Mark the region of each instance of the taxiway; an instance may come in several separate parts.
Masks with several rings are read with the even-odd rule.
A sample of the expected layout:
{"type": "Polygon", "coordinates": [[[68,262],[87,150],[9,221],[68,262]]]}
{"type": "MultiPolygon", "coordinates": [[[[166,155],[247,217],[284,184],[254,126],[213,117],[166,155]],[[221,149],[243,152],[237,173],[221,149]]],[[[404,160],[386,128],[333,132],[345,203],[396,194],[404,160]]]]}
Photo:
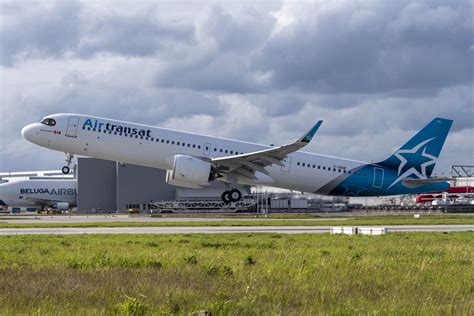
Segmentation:
{"type": "MultiPolygon", "coordinates": [[[[220,227],[202,226],[200,227],[95,227],[73,228],[6,228],[0,229],[0,235],[16,235],[51,234],[56,235],[79,234],[187,234],[202,233],[206,234],[229,233],[280,233],[291,234],[314,233],[329,233],[331,226],[242,226],[236,227],[222,226],[220,227]]],[[[474,231],[474,225],[390,225],[385,227],[388,232],[449,232],[474,231]]],[[[374,228],[379,226],[370,226],[374,228]]]]}

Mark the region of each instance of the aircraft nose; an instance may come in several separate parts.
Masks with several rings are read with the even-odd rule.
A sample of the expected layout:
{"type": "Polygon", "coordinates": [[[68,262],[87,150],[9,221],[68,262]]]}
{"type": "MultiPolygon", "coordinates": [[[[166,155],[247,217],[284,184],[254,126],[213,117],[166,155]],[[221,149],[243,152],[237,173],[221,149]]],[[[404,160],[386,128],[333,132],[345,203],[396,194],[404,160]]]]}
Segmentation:
{"type": "Polygon", "coordinates": [[[33,136],[35,132],[34,131],[34,124],[30,124],[30,125],[25,126],[21,131],[22,136],[26,139],[30,141],[31,141],[33,136]]]}

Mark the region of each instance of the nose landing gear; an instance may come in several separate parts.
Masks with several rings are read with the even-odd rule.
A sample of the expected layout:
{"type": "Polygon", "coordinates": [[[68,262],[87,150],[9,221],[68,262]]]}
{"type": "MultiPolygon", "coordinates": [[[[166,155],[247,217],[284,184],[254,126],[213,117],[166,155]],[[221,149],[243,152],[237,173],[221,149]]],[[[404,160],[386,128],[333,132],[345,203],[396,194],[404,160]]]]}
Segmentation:
{"type": "Polygon", "coordinates": [[[65,153],[66,155],[66,160],[67,165],[62,167],[62,173],[65,174],[69,174],[70,172],[70,165],[71,165],[74,158],[74,154],[70,153],[65,153]]]}
{"type": "Polygon", "coordinates": [[[221,196],[222,201],[227,204],[234,202],[240,201],[242,197],[242,193],[237,189],[231,189],[233,190],[223,192],[221,196]]]}

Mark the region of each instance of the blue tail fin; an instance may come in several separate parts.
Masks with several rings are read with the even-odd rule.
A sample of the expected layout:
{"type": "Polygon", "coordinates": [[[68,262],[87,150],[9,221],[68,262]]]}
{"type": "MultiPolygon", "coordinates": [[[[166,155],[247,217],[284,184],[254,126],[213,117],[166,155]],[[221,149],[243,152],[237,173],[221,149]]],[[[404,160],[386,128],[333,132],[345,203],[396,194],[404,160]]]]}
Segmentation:
{"type": "Polygon", "coordinates": [[[416,172],[422,177],[429,177],[432,173],[453,121],[441,118],[435,118],[432,121],[387,159],[377,164],[399,171],[397,175],[401,175],[409,171],[416,172]]]}

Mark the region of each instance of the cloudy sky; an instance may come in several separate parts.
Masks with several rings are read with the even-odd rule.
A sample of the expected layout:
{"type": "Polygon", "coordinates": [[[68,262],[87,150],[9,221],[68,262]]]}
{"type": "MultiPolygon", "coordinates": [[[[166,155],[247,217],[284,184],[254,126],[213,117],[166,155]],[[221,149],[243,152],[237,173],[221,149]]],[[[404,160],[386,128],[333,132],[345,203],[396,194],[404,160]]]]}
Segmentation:
{"type": "Polygon", "coordinates": [[[0,171],[60,169],[65,155],[32,145],[21,138],[20,131],[25,124],[38,121],[47,114],[62,112],[77,112],[263,143],[285,143],[298,137],[316,121],[323,118],[324,123],[317,136],[308,147],[308,151],[368,161],[383,160],[435,116],[454,119],[454,124],[435,172],[447,173],[451,164],[474,164],[474,107],[473,84],[474,58],[473,5],[471,0],[441,1],[320,1],[311,3],[267,1],[257,4],[252,1],[213,2],[205,1],[87,1],[0,1],[0,171]]]}

